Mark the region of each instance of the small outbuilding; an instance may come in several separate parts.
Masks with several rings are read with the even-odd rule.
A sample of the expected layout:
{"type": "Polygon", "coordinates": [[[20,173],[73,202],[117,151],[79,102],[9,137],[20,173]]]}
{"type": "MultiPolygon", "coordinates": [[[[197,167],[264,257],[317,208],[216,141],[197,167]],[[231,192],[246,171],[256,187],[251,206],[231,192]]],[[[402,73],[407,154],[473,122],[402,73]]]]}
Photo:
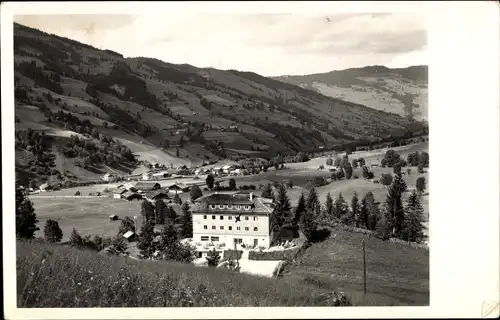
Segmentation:
{"type": "Polygon", "coordinates": [[[132,242],[136,240],[136,233],[132,231],[127,231],[123,236],[128,242],[132,242]]]}

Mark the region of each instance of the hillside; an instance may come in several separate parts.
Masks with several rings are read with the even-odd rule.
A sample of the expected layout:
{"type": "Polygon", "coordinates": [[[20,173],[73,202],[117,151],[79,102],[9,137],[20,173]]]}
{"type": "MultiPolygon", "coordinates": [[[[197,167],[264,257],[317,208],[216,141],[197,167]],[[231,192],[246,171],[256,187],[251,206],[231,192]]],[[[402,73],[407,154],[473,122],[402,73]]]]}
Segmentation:
{"type": "MultiPolygon", "coordinates": [[[[162,163],[168,166],[195,165],[227,158],[235,160],[244,157],[272,157],[278,154],[294,154],[299,151],[316,151],[321,146],[328,148],[345,144],[398,136],[420,130],[422,125],[393,114],[369,108],[363,105],[325,96],[320,93],[248,72],[230,70],[202,69],[187,64],[176,65],[149,58],[124,58],[121,54],[108,50],[100,50],[88,45],[15,24],[14,33],[16,131],[31,129],[45,132],[48,143],[46,153],[52,154],[55,163],[50,170],[42,170],[49,178],[57,172],[89,179],[97,179],[107,172],[129,173],[139,164],[128,156],[131,152],[139,160],[162,163]],[[68,142],[75,133],[81,141],[68,142]]],[[[24,170],[26,175],[39,173],[26,170],[34,161],[18,161],[18,171],[24,170]]],[[[19,147],[16,152],[28,155],[25,149],[19,147]]]]}
{"type": "Polygon", "coordinates": [[[186,264],[162,261],[139,261],[117,256],[108,256],[89,251],[79,250],[69,247],[33,242],[17,241],[17,299],[19,308],[34,307],[57,308],[80,307],[254,307],[277,306],[332,306],[346,304],[346,301],[338,300],[335,292],[278,279],[273,280],[219,269],[201,268],[186,264]]]}
{"type": "Polygon", "coordinates": [[[428,119],[428,66],[414,66],[403,68],[392,69],[382,66],[368,66],[361,68],[353,68],[339,71],[299,76],[282,76],[275,79],[316,91],[324,95],[365,105],[368,107],[393,113],[406,117],[413,116],[413,118],[420,121],[428,119]]]}

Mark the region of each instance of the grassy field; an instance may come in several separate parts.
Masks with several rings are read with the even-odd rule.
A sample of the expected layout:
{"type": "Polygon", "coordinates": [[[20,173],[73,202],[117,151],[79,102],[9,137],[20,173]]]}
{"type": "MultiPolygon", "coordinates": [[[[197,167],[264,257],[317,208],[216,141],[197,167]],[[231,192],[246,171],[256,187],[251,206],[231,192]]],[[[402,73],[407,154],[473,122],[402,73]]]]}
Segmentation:
{"type": "Polygon", "coordinates": [[[38,225],[41,230],[37,232],[37,236],[43,236],[43,228],[47,219],[52,219],[57,221],[64,234],[63,241],[69,240],[72,229],[75,227],[80,234],[115,236],[120,225],[120,221],[109,221],[109,215],[115,214],[122,220],[125,216],[133,217],[135,215],[140,216],[141,201],[127,201],[118,199],[106,198],[82,198],[78,199],[70,198],[39,198],[33,197],[32,199],[39,222],[38,225]]]}
{"type": "Polygon", "coordinates": [[[332,291],[289,282],[285,279],[269,279],[212,268],[199,268],[192,265],[159,261],[139,261],[118,257],[105,256],[89,251],[81,251],[68,247],[47,245],[33,242],[29,243],[17,241],[17,295],[18,307],[43,307],[47,308],[70,307],[225,307],[294,306],[333,306],[321,293],[332,291]]]}
{"type": "Polygon", "coordinates": [[[352,299],[353,305],[396,306],[422,306],[429,305],[429,251],[384,241],[362,234],[337,229],[333,229],[331,237],[322,243],[314,244],[297,260],[283,276],[284,280],[293,283],[300,283],[328,290],[338,290],[346,292],[352,299]],[[366,240],[367,296],[363,295],[363,272],[362,239],[366,240]]]}

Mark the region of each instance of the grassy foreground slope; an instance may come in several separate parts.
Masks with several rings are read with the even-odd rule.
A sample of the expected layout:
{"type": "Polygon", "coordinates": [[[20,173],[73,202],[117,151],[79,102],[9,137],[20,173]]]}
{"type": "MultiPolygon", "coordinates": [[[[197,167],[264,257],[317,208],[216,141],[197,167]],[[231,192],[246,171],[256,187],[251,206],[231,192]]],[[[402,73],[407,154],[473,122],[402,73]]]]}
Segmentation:
{"type": "Polygon", "coordinates": [[[429,250],[417,248],[381,240],[365,234],[347,231],[338,228],[334,228],[329,239],[313,245],[294,263],[289,268],[283,275],[283,279],[292,283],[307,284],[326,290],[339,290],[347,293],[353,305],[392,306],[424,306],[429,305],[429,250]],[[365,239],[367,282],[367,296],[363,295],[363,264],[362,243],[365,239]]]}
{"type": "Polygon", "coordinates": [[[17,295],[18,307],[43,307],[48,308],[71,307],[231,307],[288,306],[334,306],[328,296],[334,290],[325,290],[289,282],[279,278],[274,280],[237,273],[219,269],[203,268],[178,263],[158,261],[138,261],[120,257],[105,256],[92,252],[79,250],[58,245],[49,245],[33,241],[29,242],[17,241],[17,295]]]}

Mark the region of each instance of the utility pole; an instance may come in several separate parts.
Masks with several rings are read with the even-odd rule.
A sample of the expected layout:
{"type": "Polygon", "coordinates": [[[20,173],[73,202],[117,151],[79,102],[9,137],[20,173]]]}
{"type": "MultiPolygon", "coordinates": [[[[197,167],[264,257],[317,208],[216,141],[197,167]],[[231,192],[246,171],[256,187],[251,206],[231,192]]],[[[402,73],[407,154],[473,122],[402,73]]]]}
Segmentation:
{"type": "Polygon", "coordinates": [[[367,291],[366,286],[366,267],[365,250],[365,242],[363,238],[362,242],[363,256],[363,273],[364,291],[365,296],[367,291]]]}

